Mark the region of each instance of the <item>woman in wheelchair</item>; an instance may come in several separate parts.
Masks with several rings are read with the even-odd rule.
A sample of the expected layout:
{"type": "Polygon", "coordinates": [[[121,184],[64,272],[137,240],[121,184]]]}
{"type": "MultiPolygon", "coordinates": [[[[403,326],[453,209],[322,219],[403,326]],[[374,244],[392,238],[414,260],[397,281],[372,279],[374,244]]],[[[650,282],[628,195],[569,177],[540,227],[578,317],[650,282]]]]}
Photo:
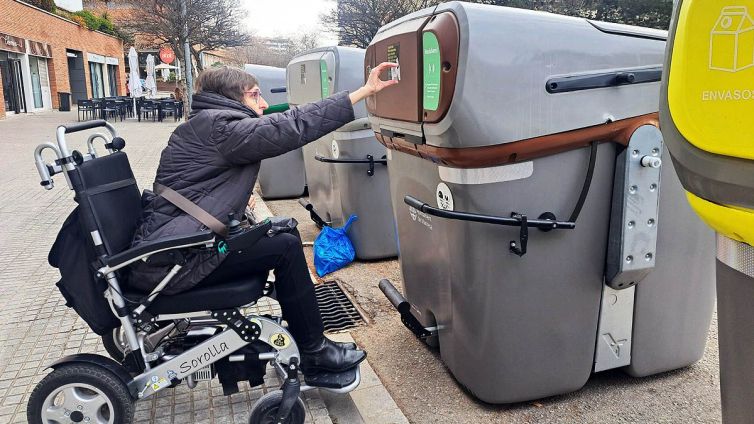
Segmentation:
{"type": "MultiPolygon", "coordinates": [[[[384,63],[372,70],[365,85],[352,93],[342,92],[316,102],[295,107],[286,112],[262,116],[268,105],[262,97],[256,78],[239,69],[223,67],[204,71],[198,78],[189,119],[175,129],[161,155],[155,181],[156,193],[145,192],[143,199],[143,214],[134,237],[133,245],[172,236],[195,233],[205,227],[200,221],[166,198],[166,191],[179,194],[219,221],[225,221],[236,212],[243,211],[249,200],[263,159],[274,157],[299,148],[354,120],[353,105],[398,81],[382,81],[379,74],[395,64],[384,63]]],[[[275,275],[275,290],[290,331],[299,347],[302,359],[301,368],[304,373],[339,372],[352,368],[366,358],[366,352],[356,349],[355,345],[335,343],[326,338],[311,279],[300,239],[291,233],[280,233],[270,237],[262,237],[249,249],[226,253],[215,250],[190,253],[184,258],[185,264],[163,290],[163,294],[173,294],[185,291],[199,285],[214,285],[226,282],[242,280],[256,273],[273,270],[275,275]]],[[[172,265],[139,261],[131,269],[128,285],[149,292],[170,272],[172,265]]]]}

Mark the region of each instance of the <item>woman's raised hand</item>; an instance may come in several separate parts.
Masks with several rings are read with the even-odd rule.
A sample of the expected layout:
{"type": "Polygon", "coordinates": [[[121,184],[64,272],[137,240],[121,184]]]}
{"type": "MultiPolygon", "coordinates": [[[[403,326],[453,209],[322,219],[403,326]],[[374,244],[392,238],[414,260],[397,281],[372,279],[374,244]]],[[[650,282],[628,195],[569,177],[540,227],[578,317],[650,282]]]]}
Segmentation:
{"type": "Polygon", "coordinates": [[[392,79],[385,81],[380,79],[380,74],[387,69],[399,67],[397,63],[388,62],[384,62],[371,70],[368,78],[364,86],[353,92],[349,96],[353,105],[367,97],[375,94],[387,87],[398,84],[398,80],[392,79]]]}
{"type": "Polygon", "coordinates": [[[381,80],[380,75],[385,70],[390,68],[394,68],[398,67],[398,63],[388,62],[384,62],[379,65],[370,71],[369,76],[365,85],[371,92],[371,94],[375,94],[387,87],[398,83],[398,80],[392,79],[385,81],[381,80]]]}

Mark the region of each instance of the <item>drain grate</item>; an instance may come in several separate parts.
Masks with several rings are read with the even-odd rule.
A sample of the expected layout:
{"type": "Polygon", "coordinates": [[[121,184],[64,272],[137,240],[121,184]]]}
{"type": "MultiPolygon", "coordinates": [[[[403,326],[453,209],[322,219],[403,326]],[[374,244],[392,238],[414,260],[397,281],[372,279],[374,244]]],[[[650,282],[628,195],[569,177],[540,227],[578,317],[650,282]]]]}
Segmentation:
{"type": "Polygon", "coordinates": [[[340,331],[358,326],[364,322],[359,312],[349,298],[335,281],[330,281],[315,285],[315,293],[319,306],[324,325],[326,331],[340,331]]]}

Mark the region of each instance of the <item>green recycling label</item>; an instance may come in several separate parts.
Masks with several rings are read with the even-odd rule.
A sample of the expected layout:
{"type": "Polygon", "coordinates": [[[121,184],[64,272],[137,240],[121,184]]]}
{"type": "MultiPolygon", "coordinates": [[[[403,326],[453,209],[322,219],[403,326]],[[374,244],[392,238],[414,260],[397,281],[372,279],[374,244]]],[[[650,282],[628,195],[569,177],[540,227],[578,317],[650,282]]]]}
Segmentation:
{"type": "Polygon", "coordinates": [[[330,96],[329,84],[328,71],[327,64],[325,60],[320,60],[320,65],[321,87],[321,98],[325,98],[330,96]]]}
{"type": "Polygon", "coordinates": [[[441,61],[438,41],[434,33],[428,32],[424,32],[422,38],[423,60],[423,108],[426,110],[436,111],[439,106],[441,79],[441,61]]]}

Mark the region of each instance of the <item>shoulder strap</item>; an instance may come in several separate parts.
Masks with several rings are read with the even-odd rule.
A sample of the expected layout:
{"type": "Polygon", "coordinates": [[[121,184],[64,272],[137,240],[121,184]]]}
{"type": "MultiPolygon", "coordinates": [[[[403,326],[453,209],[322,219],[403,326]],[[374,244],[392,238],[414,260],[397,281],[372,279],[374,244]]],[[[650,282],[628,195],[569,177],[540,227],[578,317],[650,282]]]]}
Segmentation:
{"type": "Polygon", "coordinates": [[[224,237],[227,236],[227,226],[209,213],[193,202],[174,190],[168,187],[155,182],[153,187],[156,194],[161,196],[177,207],[203,224],[217,234],[224,237]]]}

